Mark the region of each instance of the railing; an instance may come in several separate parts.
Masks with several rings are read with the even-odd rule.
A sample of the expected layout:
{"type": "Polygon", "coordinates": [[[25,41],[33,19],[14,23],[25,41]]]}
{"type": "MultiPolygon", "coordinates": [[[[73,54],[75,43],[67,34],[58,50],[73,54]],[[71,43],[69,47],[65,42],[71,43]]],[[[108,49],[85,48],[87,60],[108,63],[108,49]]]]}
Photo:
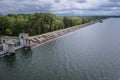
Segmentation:
{"type": "Polygon", "coordinates": [[[13,41],[14,43],[15,48],[16,47],[21,45],[20,42],[20,40],[14,39],[13,41]]]}

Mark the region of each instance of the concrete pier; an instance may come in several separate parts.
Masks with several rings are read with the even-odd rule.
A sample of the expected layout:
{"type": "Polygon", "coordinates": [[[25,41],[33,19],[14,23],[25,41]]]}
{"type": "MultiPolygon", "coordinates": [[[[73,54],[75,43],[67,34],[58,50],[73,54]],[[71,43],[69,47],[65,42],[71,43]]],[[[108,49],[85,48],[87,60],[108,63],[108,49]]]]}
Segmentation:
{"type": "Polygon", "coordinates": [[[9,55],[15,53],[15,51],[21,48],[22,48],[26,47],[24,48],[30,48],[30,42],[29,37],[27,33],[22,33],[19,35],[19,39],[12,39],[12,37],[10,36],[5,36],[1,37],[1,42],[2,44],[0,46],[0,56],[2,57],[6,55],[9,55]]]}
{"type": "Polygon", "coordinates": [[[21,33],[19,36],[21,45],[25,47],[26,48],[30,47],[30,43],[29,36],[27,33],[21,33]]]}
{"type": "Polygon", "coordinates": [[[14,44],[13,42],[9,42],[8,45],[8,53],[11,53],[9,54],[14,53],[15,53],[15,49],[14,44]]]}

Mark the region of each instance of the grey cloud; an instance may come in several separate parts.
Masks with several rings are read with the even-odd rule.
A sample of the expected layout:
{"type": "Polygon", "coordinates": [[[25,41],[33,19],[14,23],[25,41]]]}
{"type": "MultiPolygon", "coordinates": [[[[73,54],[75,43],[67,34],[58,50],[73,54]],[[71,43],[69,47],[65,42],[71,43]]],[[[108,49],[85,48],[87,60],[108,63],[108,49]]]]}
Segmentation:
{"type": "Polygon", "coordinates": [[[88,2],[85,0],[75,0],[75,2],[82,3],[88,2]]]}
{"type": "Polygon", "coordinates": [[[120,2],[120,0],[108,0],[111,2],[120,2]]]}
{"type": "Polygon", "coordinates": [[[112,3],[101,4],[100,7],[109,7],[107,8],[112,7],[120,7],[120,4],[116,2],[110,2],[112,3]]]}
{"type": "Polygon", "coordinates": [[[41,12],[39,11],[44,12],[48,12],[51,6],[51,4],[46,2],[42,3],[42,2],[39,1],[41,0],[32,1],[34,0],[19,0],[21,1],[15,0],[10,0],[10,2],[5,0],[4,1],[0,1],[0,11],[3,13],[19,13],[34,12],[41,12]]]}
{"type": "Polygon", "coordinates": [[[54,0],[55,3],[56,1],[56,3],[61,1],[59,0],[54,0]]]}
{"type": "Polygon", "coordinates": [[[74,14],[72,15],[77,14],[90,14],[88,15],[97,14],[95,15],[102,13],[100,14],[105,14],[109,13],[110,14],[119,15],[120,13],[120,0],[109,0],[109,2],[104,2],[101,4],[99,4],[99,0],[97,4],[97,1],[95,6],[92,6],[92,4],[89,4],[90,0],[89,1],[87,0],[48,0],[50,1],[44,0],[1,0],[0,3],[0,12],[5,13],[3,14],[12,13],[27,13],[42,12],[50,12],[58,14],[74,14]],[[86,4],[89,6],[85,6],[81,4],[86,4]],[[65,5],[65,7],[61,6],[64,5],[65,5]],[[82,9],[81,7],[82,5],[82,9]],[[75,6],[76,5],[78,6],[75,6]],[[99,12],[101,13],[98,13],[99,12]]]}

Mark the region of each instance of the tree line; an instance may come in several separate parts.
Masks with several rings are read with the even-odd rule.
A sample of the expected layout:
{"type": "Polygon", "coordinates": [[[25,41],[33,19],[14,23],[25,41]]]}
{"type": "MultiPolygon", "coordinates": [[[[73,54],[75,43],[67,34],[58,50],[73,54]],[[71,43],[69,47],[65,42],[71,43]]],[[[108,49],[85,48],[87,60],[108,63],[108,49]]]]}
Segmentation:
{"type": "Polygon", "coordinates": [[[106,17],[74,17],[70,16],[72,17],[62,16],[57,16],[53,14],[47,13],[37,13],[33,14],[9,14],[5,16],[1,15],[0,16],[0,34],[1,36],[6,35],[16,36],[20,33],[29,33],[29,35],[36,35],[45,33],[53,31],[62,29],[70,27],[77,25],[83,24],[91,21],[94,21],[105,18],[106,17]]]}

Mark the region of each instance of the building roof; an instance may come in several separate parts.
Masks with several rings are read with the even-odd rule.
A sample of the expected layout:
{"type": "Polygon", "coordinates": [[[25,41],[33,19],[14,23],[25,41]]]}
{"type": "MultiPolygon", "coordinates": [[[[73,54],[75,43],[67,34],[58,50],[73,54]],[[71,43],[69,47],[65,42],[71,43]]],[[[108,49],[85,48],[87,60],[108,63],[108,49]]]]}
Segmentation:
{"type": "Polygon", "coordinates": [[[0,38],[5,39],[12,39],[12,37],[10,36],[3,36],[0,38]]]}
{"type": "Polygon", "coordinates": [[[22,33],[19,35],[28,35],[28,33],[22,33]]]}

